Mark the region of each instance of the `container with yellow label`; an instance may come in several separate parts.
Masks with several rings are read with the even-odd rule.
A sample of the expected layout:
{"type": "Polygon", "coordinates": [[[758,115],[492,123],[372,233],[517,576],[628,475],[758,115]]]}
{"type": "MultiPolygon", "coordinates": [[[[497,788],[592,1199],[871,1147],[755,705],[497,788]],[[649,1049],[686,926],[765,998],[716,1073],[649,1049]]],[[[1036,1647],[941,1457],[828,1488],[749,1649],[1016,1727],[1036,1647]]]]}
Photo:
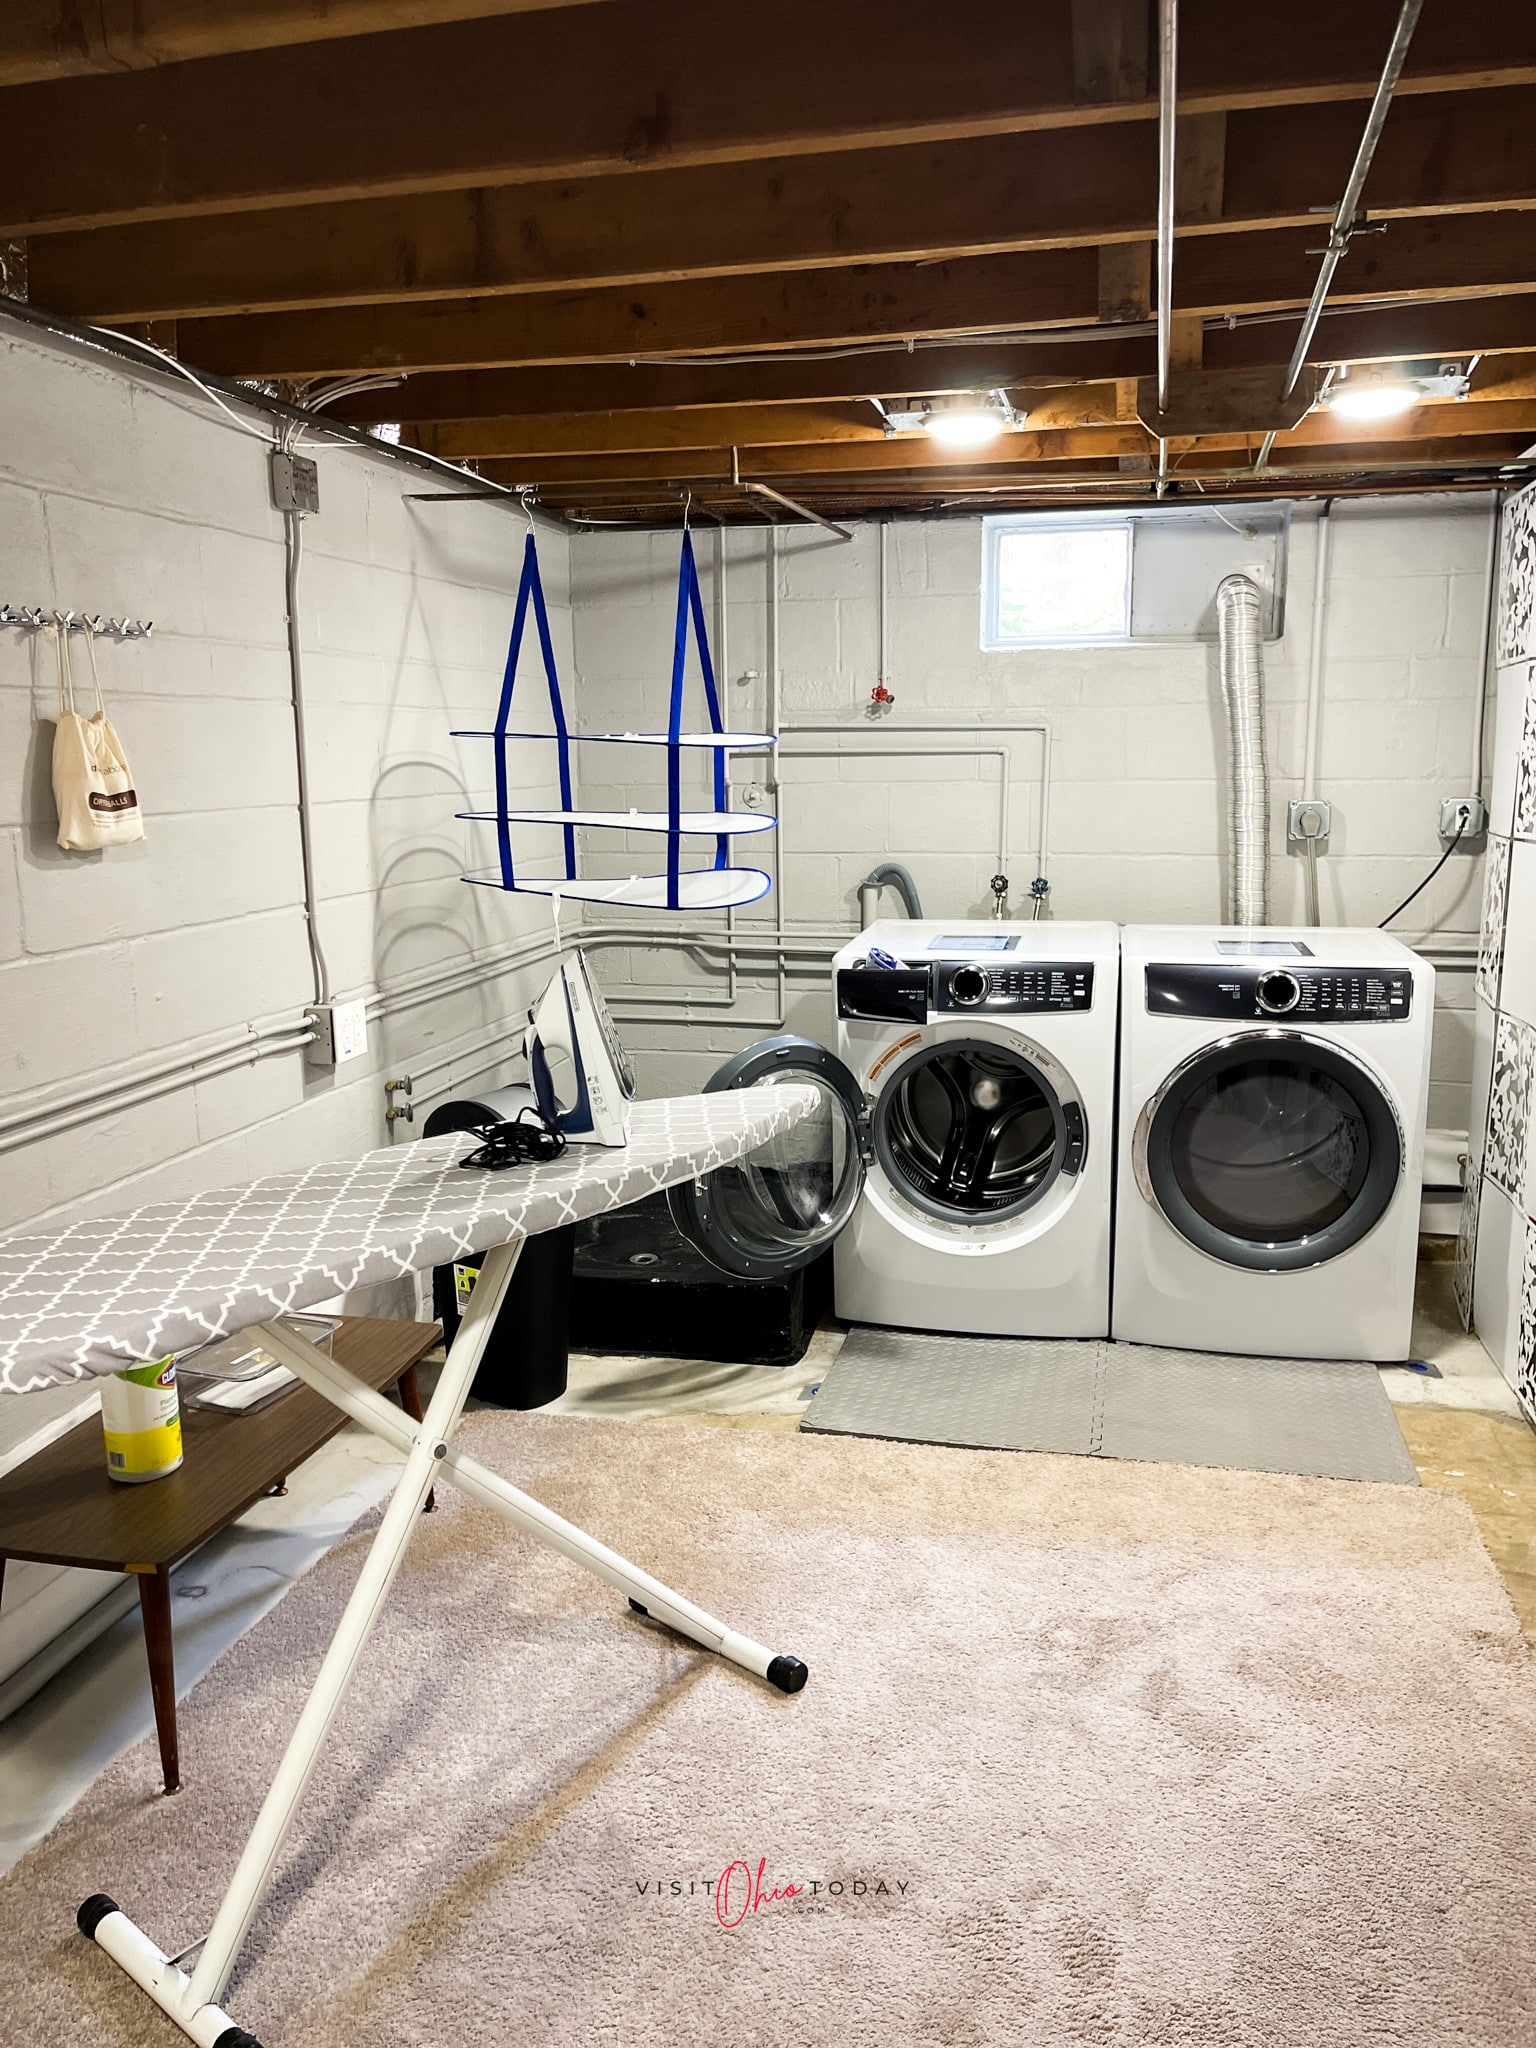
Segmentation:
{"type": "Polygon", "coordinates": [[[109,1477],[127,1483],[140,1483],[160,1478],[175,1470],[184,1461],[174,1358],[140,1364],[101,1379],[101,1404],[109,1477]]]}

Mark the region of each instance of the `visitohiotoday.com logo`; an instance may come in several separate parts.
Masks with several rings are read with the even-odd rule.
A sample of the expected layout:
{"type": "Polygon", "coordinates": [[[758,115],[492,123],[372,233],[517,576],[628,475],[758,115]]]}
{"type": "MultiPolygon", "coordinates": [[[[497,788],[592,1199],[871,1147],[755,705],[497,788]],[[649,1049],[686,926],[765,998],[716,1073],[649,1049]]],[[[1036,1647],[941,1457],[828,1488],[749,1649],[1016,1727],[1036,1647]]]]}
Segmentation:
{"type": "Polygon", "coordinates": [[[817,1878],[768,1875],[767,1857],[733,1859],[716,1877],[652,1877],[631,1879],[636,1897],[659,1905],[674,1900],[695,1899],[708,1904],[720,1926],[730,1931],[754,1920],[766,1909],[791,1906],[801,1911],[908,1901],[912,1895],[911,1880],[880,1873],[817,1878]]]}

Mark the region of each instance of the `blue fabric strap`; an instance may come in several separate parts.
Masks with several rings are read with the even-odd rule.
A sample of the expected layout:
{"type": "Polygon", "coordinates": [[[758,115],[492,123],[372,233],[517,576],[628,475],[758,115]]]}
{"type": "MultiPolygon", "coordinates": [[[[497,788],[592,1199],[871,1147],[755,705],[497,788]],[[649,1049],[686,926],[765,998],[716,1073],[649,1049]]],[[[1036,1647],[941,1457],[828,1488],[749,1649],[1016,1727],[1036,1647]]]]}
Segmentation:
{"type": "MultiPolygon", "coordinates": [[[[572,807],[569,739],[538,564],[535,538],[531,530],[527,537],[514,618],[495,727],[495,773],[497,826],[502,887],[509,890],[516,888],[508,814],[509,791],[507,739],[517,667],[531,597],[546,679],[550,708],[557,746],[561,808],[569,813],[572,807]]],[[[575,829],[568,822],[563,829],[566,879],[576,878],[575,829]]]]}
{"type": "MultiPolygon", "coordinates": [[[[716,681],[705,625],[696,560],[690,531],[685,526],[682,540],[668,727],[668,841],[667,908],[679,909],[681,786],[681,743],[688,628],[691,621],[698,649],[711,732],[724,731],[716,681]]],[[[726,766],[723,750],[714,750],[713,787],[715,810],[723,812],[726,807],[726,766]]],[[[717,835],[714,868],[723,869],[728,863],[728,836],[717,835]]]]}

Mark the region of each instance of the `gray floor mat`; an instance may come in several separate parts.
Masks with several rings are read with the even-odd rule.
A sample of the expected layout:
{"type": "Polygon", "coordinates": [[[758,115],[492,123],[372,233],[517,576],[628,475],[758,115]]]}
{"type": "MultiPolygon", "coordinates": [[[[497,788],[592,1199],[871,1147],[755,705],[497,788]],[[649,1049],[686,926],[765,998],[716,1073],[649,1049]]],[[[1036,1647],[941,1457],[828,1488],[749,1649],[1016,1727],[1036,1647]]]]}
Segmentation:
{"type": "Polygon", "coordinates": [[[1418,1477],[1376,1368],[1365,1362],[1261,1359],[1098,1341],[973,1338],[863,1327],[854,1329],[802,1418],[802,1429],[961,1446],[1043,1451],[1413,1485],[1418,1477]]]}

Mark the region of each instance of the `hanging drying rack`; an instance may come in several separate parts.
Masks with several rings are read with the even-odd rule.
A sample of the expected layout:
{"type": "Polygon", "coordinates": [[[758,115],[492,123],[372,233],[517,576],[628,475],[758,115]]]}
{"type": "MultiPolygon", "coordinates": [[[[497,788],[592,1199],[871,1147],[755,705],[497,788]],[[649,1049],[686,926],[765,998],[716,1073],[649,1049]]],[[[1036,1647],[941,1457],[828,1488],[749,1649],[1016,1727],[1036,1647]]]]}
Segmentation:
{"type": "Polygon", "coordinates": [[[456,731],[454,737],[493,741],[496,749],[497,807],[458,813],[461,818],[497,827],[500,865],[464,875],[464,881],[480,886],[582,901],[677,911],[737,908],[759,899],[772,885],[765,870],[729,865],[726,844],[733,837],[773,829],[777,819],[762,811],[731,811],[727,806],[725,755],[735,751],[766,751],[776,744],[773,734],[724,730],[685,511],[669,722],[667,731],[571,732],[566,723],[550,638],[531,521],[497,720],[494,728],[456,731]],[[636,745],[668,749],[668,807],[658,810],[577,808],[571,795],[570,748],[577,744],[636,745]],[[667,869],[662,873],[598,879],[577,876],[574,831],[579,828],[661,834],[667,841],[667,869]],[[560,807],[510,806],[506,746],[510,740],[554,740],[558,751],[560,807]],[[553,729],[540,732],[513,730],[509,719],[525,620],[532,610],[544,666],[553,729]],[[514,868],[509,828],[516,823],[563,827],[565,874],[559,877],[535,876],[514,868]],[[713,754],[713,805],[708,811],[681,808],[680,759],[684,749],[713,754]],[[689,627],[697,643],[709,722],[706,729],[682,731],[683,675],[689,627]],[[680,840],[690,836],[711,837],[717,844],[713,867],[687,870],[680,863],[680,840]]]}
{"type": "Polygon", "coordinates": [[[140,621],[129,618],[114,619],[55,609],[16,607],[0,602],[0,626],[12,626],[35,630],[55,629],[67,632],[90,632],[95,638],[148,639],[153,633],[153,621],[140,621]]]}

